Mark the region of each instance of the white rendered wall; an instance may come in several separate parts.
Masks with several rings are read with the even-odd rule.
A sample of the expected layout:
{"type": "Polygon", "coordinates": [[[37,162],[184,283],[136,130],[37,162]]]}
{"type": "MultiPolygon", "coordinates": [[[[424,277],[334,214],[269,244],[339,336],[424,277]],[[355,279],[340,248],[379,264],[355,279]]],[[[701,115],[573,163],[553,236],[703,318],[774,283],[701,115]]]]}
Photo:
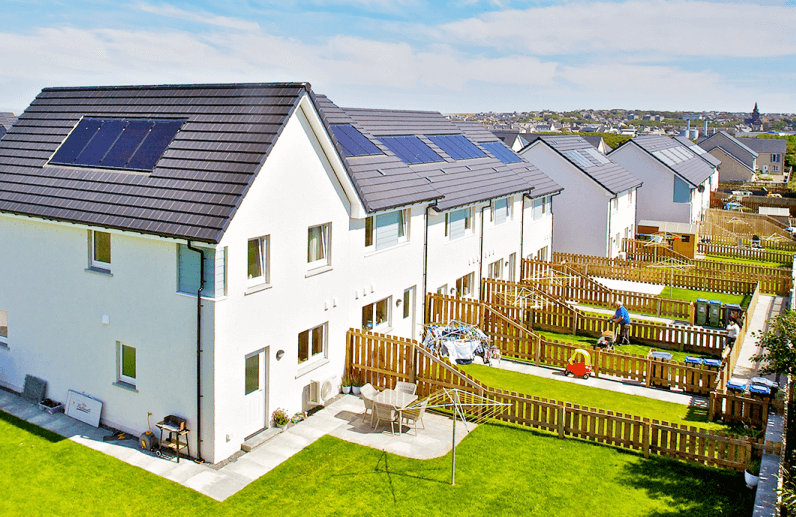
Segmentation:
{"type": "Polygon", "coordinates": [[[632,189],[634,195],[628,196],[629,191],[623,191],[617,197],[617,208],[613,209],[613,202],[610,203],[610,233],[612,246],[610,252],[610,258],[616,258],[621,250],[622,239],[626,237],[634,238],[635,224],[637,189],[632,189]],[[619,239],[615,239],[617,234],[619,234],[619,239]]]}
{"type": "Polygon", "coordinates": [[[266,420],[270,426],[270,414],[277,408],[284,408],[291,414],[313,407],[306,401],[310,381],[334,377],[338,387],[345,360],[346,332],[352,324],[353,301],[350,255],[353,244],[348,214],[349,204],[342,187],[319,145],[307,116],[300,107],[290,119],[219,244],[228,247],[228,298],[217,304],[216,319],[215,395],[217,402],[213,441],[216,461],[225,458],[241,448],[244,409],[245,355],[267,349],[267,401],[266,420]],[[268,235],[270,250],[270,288],[247,294],[247,247],[248,239],[268,235]],[[308,227],[331,222],[331,268],[319,274],[310,273],[307,264],[308,227]],[[298,364],[298,334],[324,323],[328,323],[327,342],[328,358],[298,364]],[[285,352],[281,359],[275,358],[279,349],[285,352]]]}
{"type": "Polygon", "coordinates": [[[644,183],[637,191],[637,222],[641,220],[650,220],[691,223],[691,203],[674,203],[673,199],[674,185],[674,173],[662,164],[632,143],[627,143],[611,153],[610,158],[644,183]]]}
{"type": "Polygon", "coordinates": [[[593,180],[546,145],[539,143],[523,151],[522,156],[564,188],[556,200],[557,207],[553,221],[553,250],[559,252],[604,256],[608,256],[608,202],[611,196],[593,180]]]}
{"type": "MultiPolygon", "coordinates": [[[[539,220],[533,221],[533,208],[534,200],[523,196],[524,210],[525,216],[523,231],[523,243],[522,258],[530,258],[535,257],[539,250],[547,246],[549,251],[548,256],[550,260],[553,249],[553,216],[552,203],[548,205],[549,210],[546,211],[539,220]]],[[[555,199],[555,196],[549,199],[555,199]]]]}
{"type": "Polygon", "coordinates": [[[479,287],[479,271],[481,259],[480,255],[481,209],[484,208],[484,215],[488,219],[489,213],[486,202],[473,206],[474,215],[473,220],[474,229],[463,237],[452,240],[445,236],[445,213],[439,213],[433,210],[429,210],[427,281],[427,292],[434,292],[443,285],[447,285],[447,294],[450,294],[450,289],[454,288],[458,279],[469,273],[474,272],[473,297],[478,299],[479,287]]]}
{"type": "MultiPolygon", "coordinates": [[[[0,348],[0,384],[21,391],[26,373],[47,380],[47,397],[65,403],[69,389],[90,395],[103,401],[102,422],[112,427],[136,434],[147,429],[147,412],[152,412],[152,425],[168,414],[175,414],[188,419],[191,451],[196,454],[196,299],[177,293],[177,244],[173,242],[130,234],[111,233],[111,275],[85,271],[88,265],[88,234],[85,228],[30,219],[0,216],[0,240],[3,244],[0,259],[0,310],[8,311],[9,348],[0,348]],[[117,386],[117,340],[136,348],[136,391],[117,386]],[[109,315],[109,325],[102,325],[102,315],[109,315]]],[[[203,337],[206,352],[212,354],[213,332],[207,327],[203,337]]],[[[203,313],[205,320],[212,323],[213,301],[205,301],[203,313]]],[[[212,408],[213,400],[209,395],[204,400],[205,410],[212,408]]],[[[208,420],[203,420],[203,429],[209,429],[208,420]]]]}
{"type": "Polygon", "coordinates": [[[523,194],[518,194],[510,197],[510,203],[512,207],[511,217],[501,224],[495,224],[490,220],[491,206],[484,211],[484,249],[483,258],[481,262],[483,279],[488,276],[488,266],[498,260],[502,261],[502,274],[500,279],[506,280],[510,278],[508,267],[509,258],[512,253],[516,254],[514,278],[519,280],[520,250],[520,243],[522,226],[521,222],[522,214],[523,194]]]}

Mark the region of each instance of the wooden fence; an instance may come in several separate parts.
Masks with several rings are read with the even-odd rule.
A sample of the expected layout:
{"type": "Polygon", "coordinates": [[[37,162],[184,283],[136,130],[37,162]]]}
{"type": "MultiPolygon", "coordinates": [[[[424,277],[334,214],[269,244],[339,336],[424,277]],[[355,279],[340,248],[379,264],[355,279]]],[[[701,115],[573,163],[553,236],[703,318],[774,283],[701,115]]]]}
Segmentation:
{"type": "MultiPolygon", "coordinates": [[[[426,397],[444,388],[457,388],[507,405],[495,416],[495,420],[550,432],[561,438],[578,438],[621,448],[639,451],[647,458],[653,455],[694,462],[731,470],[742,471],[751,459],[753,448],[779,453],[780,445],[758,439],[743,439],[690,426],[680,426],[645,418],[490,388],[463,372],[456,366],[443,361],[412,341],[355,329],[350,329],[347,336],[347,356],[346,372],[361,377],[378,388],[392,388],[398,380],[417,382],[419,397],[426,397]]],[[[468,414],[475,415],[478,409],[465,409],[468,414]]]]}
{"type": "Polygon", "coordinates": [[[591,355],[594,377],[607,376],[638,381],[649,387],[669,387],[697,394],[707,395],[716,388],[720,371],[693,366],[681,362],[655,359],[612,351],[605,351],[582,345],[577,345],[543,337],[526,327],[523,322],[527,315],[515,307],[494,308],[484,303],[468,299],[435,294],[428,294],[426,304],[427,309],[426,322],[431,323],[445,324],[453,319],[477,326],[489,336],[491,342],[499,348],[503,357],[523,360],[539,366],[543,365],[564,368],[575,349],[583,348],[591,355]]]}
{"type": "MultiPolygon", "coordinates": [[[[744,238],[751,239],[754,234],[764,238],[774,235],[782,237],[784,241],[789,241],[792,237],[784,231],[784,227],[779,221],[763,214],[721,210],[716,208],[711,208],[704,215],[699,225],[699,235],[703,236],[717,237],[732,236],[736,238],[744,238]]],[[[791,216],[795,215],[792,208],[796,208],[796,199],[762,198],[754,200],[744,197],[741,202],[744,206],[753,207],[756,213],[760,206],[791,206],[791,216]]],[[[713,192],[712,197],[717,194],[713,192]]]]}
{"type": "Polygon", "coordinates": [[[789,267],[793,265],[793,254],[767,250],[719,244],[712,242],[708,243],[700,242],[698,245],[698,251],[703,254],[715,256],[744,259],[768,262],[774,263],[789,267]]]}

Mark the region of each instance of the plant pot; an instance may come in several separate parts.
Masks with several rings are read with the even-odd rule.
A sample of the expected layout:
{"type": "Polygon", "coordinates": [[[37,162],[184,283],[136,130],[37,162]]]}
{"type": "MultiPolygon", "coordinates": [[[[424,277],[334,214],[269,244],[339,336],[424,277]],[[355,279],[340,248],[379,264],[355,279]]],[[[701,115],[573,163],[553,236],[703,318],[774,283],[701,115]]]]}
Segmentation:
{"type": "Polygon", "coordinates": [[[352,388],[351,386],[352,392],[353,394],[358,396],[359,395],[360,395],[361,390],[359,386],[353,386],[352,388]]]}
{"type": "Polygon", "coordinates": [[[288,424],[276,424],[276,425],[280,430],[281,431],[285,431],[288,426],[288,424]]]}
{"type": "Polygon", "coordinates": [[[352,387],[350,386],[342,386],[342,392],[345,394],[350,394],[351,392],[352,387]]]}
{"type": "Polygon", "coordinates": [[[39,407],[41,410],[46,412],[51,415],[57,413],[64,412],[64,407],[62,403],[60,403],[53,407],[48,406],[41,403],[39,403],[39,407]]]}
{"type": "Polygon", "coordinates": [[[748,488],[753,489],[758,485],[759,480],[759,476],[753,475],[748,470],[744,470],[744,477],[746,484],[748,488]]]}

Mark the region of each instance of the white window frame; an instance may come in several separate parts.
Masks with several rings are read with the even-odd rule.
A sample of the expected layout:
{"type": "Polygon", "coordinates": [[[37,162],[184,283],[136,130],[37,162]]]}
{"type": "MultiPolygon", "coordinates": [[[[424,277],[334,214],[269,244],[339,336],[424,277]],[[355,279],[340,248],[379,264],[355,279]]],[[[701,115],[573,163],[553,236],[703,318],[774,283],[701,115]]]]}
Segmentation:
{"type": "Polygon", "coordinates": [[[488,265],[488,277],[491,279],[502,279],[503,274],[503,259],[498,260],[493,262],[488,265]]]}
{"type": "Polygon", "coordinates": [[[392,328],[392,295],[372,303],[364,305],[362,309],[362,329],[375,332],[384,331],[392,328]],[[379,304],[384,304],[383,308],[386,308],[386,316],[385,320],[379,323],[376,322],[377,309],[379,304]],[[371,316],[373,320],[372,326],[369,328],[365,320],[365,309],[371,306],[371,316]]]}
{"type": "Polygon", "coordinates": [[[618,211],[619,204],[618,197],[619,196],[615,196],[611,201],[612,211],[618,211]]]}
{"type": "Polygon", "coordinates": [[[412,309],[414,305],[414,296],[415,288],[414,286],[404,290],[403,294],[402,303],[402,319],[409,319],[412,315],[412,309]]]}
{"type": "Polygon", "coordinates": [[[308,269],[314,269],[331,265],[330,255],[331,251],[331,222],[312,226],[308,228],[308,250],[307,259],[308,269]],[[310,232],[316,228],[321,228],[321,245],[323,249],[323,257],[310,262],[310,232]]]}
{"type": "Polygon", "coordinates": [[[118,382],[126,384],[135,387],[137,384],[137,349],[131,345],[122,342],[118,342],[118,374],[117,378],[118,382]],[[131,377],[124,374],[124,351],[125,347],[133,350],[135,357],[134,361],[135,373],[134,371],[135,377],[131,377]]]}
{"type": "Polygon", "coordinates": [[[507,223],[513,219],[513,197],[507,197],[494,200],[491,202],[490,211],[490,222],[495,226],[507,223]],[[500,201],[504,200],[506,201],[506,217],[504,221],[499,223],[495,221],[496,204],[500,201]]]}
{"type": "MultiPolygon", "coordinates": [[[[377,220],[380,216],[385,214],[380,214],[367,217],[365,225],[365,245],[366,251],[371,251],[376,249],[376,231],[378,224],[377,220]]],[[[399,234],[397,244],[399,245],[409,241],[411,209],[403,209],[398,211],[400,219],[399,234]]]]}
{"type": "Polygon", "coordinates": [[[323,323],[299,333],[297,337],[297,357],[298,365],[305,366],[328,357],[328,322],[323,323]],[[313,345],[315,344],[314,331],[318,329],[322,329],[323,334],[322,336],[321,351],[313,354],[313,345]],[[301,338],[302,334],[307,334],[307,358],[302,361],[300,348],[301,338]]]}
{"type": "Polygon", "coordinates": [[[632,206],[633,200],[633,189],[629,189],[631,190],[628,190],[628,206],[632,206]]]}
{"type": "Polygon", "coordinates": [[[448,286],[449,285],[445,284],[436,289],[436,294],[448,295],[446,294],[448,294],[447,289],[448,291],[448,286]]]}
{"type": "Polygon", "coordinates": [[[246,272],[247,278],[247,288],[269,283],[270,281],[269,261],[270,255],[270,240],[268,235],[249,239],[247,241],[247,268],[246,272]],[[249,273],[250,264],[249,263],[249,245],[253,242],[259,242],[259,258],[261,269],[261,275],[257,276],[251,276],[249,273]]]}
{"type": "Polygon", "coordinates": [[[457,296],[464,297],[473,297],[475,292],[474,283],[474,279],[475,273],[471,272],[456,280],[456,286],[455,290],[457,296]]]}
{"type": "Polygon", "coordinates": [[[90,267],[105,270],[110,270],[111,266],[111,261],[106,262],[96,259],[95,252],[96,238],[97,234],[108,235],[108,245],[110,257],[109,257],[112,261],[112,234],[108,232],[89,230],[89,243],[90,263],[90,267]]]}
{"type": "Polygon", "coordinates": [[[6,329],[6,336],[0,335],[0,345],[8,346],[8,313],[4,310],[0,310],[0,327],[4,326],[6,329]]]}
{"type": "MultiPolygon", "coordinates": [[[[461,210],[467,210],[467,215],[465,219],[465,230],[464,234],[462,238],[473,234],[475,225],[474,222],[474,212],[473,207],[469,207],[461,210]]],[[[450,234],[450,216],[452,212],[449,212],[445,214],[445,237],[449,240],[457,240],[452,238],[450,234]]],[[[460,210],[455,210],[453,212],[457,212],[460,210]]]]}

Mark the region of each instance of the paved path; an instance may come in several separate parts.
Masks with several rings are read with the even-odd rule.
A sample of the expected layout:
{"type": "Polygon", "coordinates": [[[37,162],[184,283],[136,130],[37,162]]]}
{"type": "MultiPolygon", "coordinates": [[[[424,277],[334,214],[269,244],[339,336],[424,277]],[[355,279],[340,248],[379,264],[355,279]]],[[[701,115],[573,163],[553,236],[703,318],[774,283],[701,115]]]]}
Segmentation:
{"type": "MultiPolygon", "coordinates": [[[[759,354],[762,350],[758,343],[758,336],[769,329],[769,322],[786,309],[787,297],[764,295],[760,295],[755,312],[747,317],[751,317],[748,331],[731,378],[741,381],[747,381],[751,378],[756,376],[760,365],[751,360],[752,356],[759,354]]],[[[774,380],[775,374],[767,376],[774,380]]]]}
{"type": "MultiPolygon", "coordinates": [[[[412,458],[425,459],[442,456],[450,452],[452,421],[446,417],[427,413],[422,420],[426,428],[417,433],[413,430],[392,436],[388,425],[382,424],[375,431],[363,419],[364,403],[358,396],[343,395],[328,406],[248,453],[238,453],[227,462],[214,466],[183,459],[178,464],[172,459],[157,457],[151,452],[140,449],[137,440],[103,442],[103,437],[112,434],[106,429],[98,429],[60,413],[49,415],[15,394],[0,389],[0,410],[4,411],[91,448],[190,488],[219,501],[224,500],[242,489],[324,435],[329,434],[347,441],[412,458]]],[[[459,423],[456,435],[458,444],[467,434],[463,426],[459,423]]],[[[468,430],[475,429],[475,425],[468,422],[468,430]]]]}
{"type": "Polygon", "coordinates": [[[493,362],[493,366],[503,369],[556,380],[566,382],[623,393],[630,395],[636,395],[657,400],[701,407],[707,407],[707,398],[695,395],[687,394],[666,389],[648,388],[642,383],[635,381],[601,376],[600,378],[591,377],[587,380],[565,376],[562,368],[536,366],[503,359],[498,364],[493,362]]]}
{"type": "Polygon", "coordinates": [[[665,287],[664,285],[631,281],[597,277],[592,277],[592,279],[610,289],[628,291],[655,295],[659,295],[665,287]]]}

